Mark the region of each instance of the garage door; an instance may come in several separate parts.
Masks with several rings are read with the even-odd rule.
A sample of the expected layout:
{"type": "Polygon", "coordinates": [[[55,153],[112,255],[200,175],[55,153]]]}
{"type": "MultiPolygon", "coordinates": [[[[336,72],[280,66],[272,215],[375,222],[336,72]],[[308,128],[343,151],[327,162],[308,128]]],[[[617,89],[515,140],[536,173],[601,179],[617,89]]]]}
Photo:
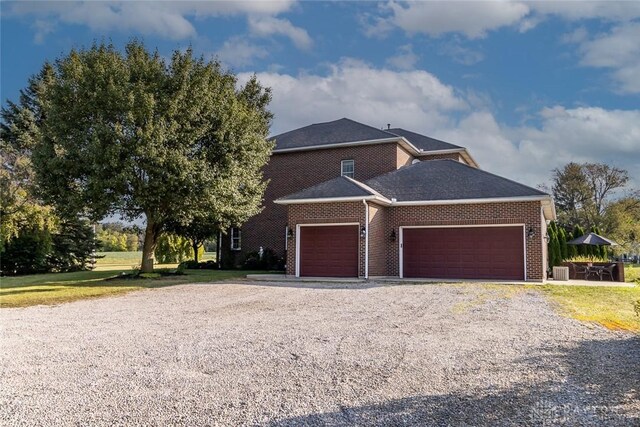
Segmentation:
{"type": "Polygon", "coordinates": [[[358,261],[359,227],[355,225],[339,225],[335,226],[300,226],[300,275],[310,277],[358,277],[358,261]]]}
{"type": "Polygon", "coordinates": [[[403,228],[403,277],[473,279],[524,280],[524,260],[523,229],[521,225],[500,227],[423,228],[403,228]]]}

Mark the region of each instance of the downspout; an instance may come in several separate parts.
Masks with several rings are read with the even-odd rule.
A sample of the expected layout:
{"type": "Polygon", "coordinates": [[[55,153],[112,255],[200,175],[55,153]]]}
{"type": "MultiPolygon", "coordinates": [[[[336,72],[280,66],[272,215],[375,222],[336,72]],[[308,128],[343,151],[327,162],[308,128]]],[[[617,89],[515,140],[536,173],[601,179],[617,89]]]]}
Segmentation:
{"type": "Polygon", "coordinates": [[[369,217],[368,204],[364,198],[362,201],[365,207],[365,267],[364,278],[368,280],[369,264],[369,217]]]}

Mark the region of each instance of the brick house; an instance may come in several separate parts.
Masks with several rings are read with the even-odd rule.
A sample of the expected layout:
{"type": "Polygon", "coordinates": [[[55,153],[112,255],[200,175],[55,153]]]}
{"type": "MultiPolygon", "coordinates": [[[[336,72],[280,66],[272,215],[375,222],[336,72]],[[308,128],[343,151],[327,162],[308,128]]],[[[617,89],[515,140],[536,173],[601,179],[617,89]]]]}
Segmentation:
{"type": "Polygon", "coordinates": [[[546,274],[546,223],[556,217],[553,202],[549,194],[481,170],[466,148],[397,128],[382,130],[344,118],[336,121],[311,125],[275,136],[276,146],[263,174],[270,181],[265,194],[264,210],[239,228],[234,228],[221,240],[222,262],[238,264],[245,253],[269,248],[286,258],[286,274],[294,276],[374,277],[379,276],[403,277],[542,281],[546,274]]]}

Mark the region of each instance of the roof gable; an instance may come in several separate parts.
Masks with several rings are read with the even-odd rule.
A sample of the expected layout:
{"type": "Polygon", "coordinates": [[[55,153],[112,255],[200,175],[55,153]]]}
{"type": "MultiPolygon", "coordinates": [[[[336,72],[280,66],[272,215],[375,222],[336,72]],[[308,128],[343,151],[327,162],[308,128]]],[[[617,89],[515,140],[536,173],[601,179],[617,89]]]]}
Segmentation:
{"type": "Polygon", "coordinates": [[[343,198],[352,197],[356,198],[361,197],[375,196],[379,195],[375,191],[368,188],[362,184],[352,179],[341,176],[284,197],[278,200],[294,200],[317,199],[343,198]]]}
{"type": "Polygon", "coordinates": [[[334,121],[314,124],[297,129],[274,136],[269,139],[275,139],[275,150],[293,149],[352,142],[376,140],[393,138],[398,136],[379,129],[345,118],[334,121]]]}
{"type": "Polygon", "coordinates": [[[395,199],[400,202],[447,200],[504,198],[538,196],[547,196],[547,194],[539,190],[467,165],[454,160],[431,160],[417,163],[369,180],[364,183],[389,199],[395,199]]]}
{"type": "Polygon", "coordinates": [[[402,137],[403,137],[419,149],[423,151],[433,151],[457,149],[462,149],[462,147],[446,142],[400,128],[387,129],[386,132],[402,137]]]}

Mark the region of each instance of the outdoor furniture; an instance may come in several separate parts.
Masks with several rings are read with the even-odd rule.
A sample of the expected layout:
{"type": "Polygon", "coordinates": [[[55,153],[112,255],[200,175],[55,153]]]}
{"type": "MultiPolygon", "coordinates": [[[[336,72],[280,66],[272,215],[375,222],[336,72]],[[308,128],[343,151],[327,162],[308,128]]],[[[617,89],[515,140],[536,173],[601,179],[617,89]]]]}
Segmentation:
{"type": "Polygon", "coordinates": [[[586,281],[592,275],[594,275],[600,279],[598,280],[602,280],[601,278],[601,274],[604,267],[605,266],[597,266],[589,265],[588,267],[587,265],[587,270],[586,281]]]}
{"type": "Polygon", "coordinates": [[[600,280],[602,280],[604,276],[609,276],[613,282],[614,279],[613,274],[613,271],[616,266],[616,264],[610,264],[610,265],[603,267],[601,271],[600,272],[600,280]]]}
{"type": "Polygon", "coordinates": [[[574,264],[576,263],[569,263],[574,272],[575,277],[577,278],[580,276],[584,276],[582,277],[586,280],[588,276],[589,271],[588,270],[588,266],[580,265],[574,264]]]}

